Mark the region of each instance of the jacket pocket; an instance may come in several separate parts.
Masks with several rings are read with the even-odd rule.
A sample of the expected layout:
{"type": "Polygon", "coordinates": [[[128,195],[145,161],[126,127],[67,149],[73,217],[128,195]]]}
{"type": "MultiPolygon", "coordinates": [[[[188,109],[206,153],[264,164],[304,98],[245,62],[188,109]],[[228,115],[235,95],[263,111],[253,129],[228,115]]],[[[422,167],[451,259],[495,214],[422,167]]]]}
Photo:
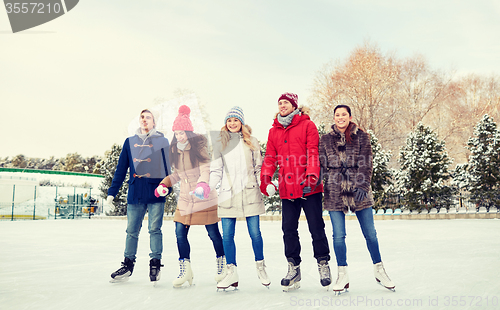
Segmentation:
{"type": "Polygon", "coordinates": [[[221,187],[219,191],[218,198],[218,203],[219,207],[224,208],[230,208],[231,206],[231,201],[232,193],[231,188],[223,188],[221,187]]]}
{"type": "Polygon", "coordinates": [[[260,189],[256,183],[251,183],[253,184],[248,184],[246,185],[244,194],[248,203],[250,204],[259,203],[262,201],[262,195],[260,191],[260,189]]]}

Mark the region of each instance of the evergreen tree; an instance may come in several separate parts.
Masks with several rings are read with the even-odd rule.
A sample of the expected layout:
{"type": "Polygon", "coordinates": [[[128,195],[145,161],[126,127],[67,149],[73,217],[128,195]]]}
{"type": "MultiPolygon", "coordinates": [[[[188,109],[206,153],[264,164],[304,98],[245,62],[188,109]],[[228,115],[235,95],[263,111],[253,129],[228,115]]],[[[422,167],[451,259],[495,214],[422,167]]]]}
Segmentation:
{"type": "MultiPolygon", "coordinates": [[[[116,169],[118,162],[119,156],[121,152],[122,148],[119,144],[113,144],[112,148],[105,153],[105,157],[100,166],[100,171],[105,177],[100,186],[98,187],[101,192],[101,197],[106,199],[108,195],[108,190],[111,185],[116,169]]],[[[127,175],[117,195],[115,196],[113,210],[107,215],[126,215],[127,205],[127,198],[128,186],[129,172],[127,175]]]]}
{"type": "Polygon", "coordinates": [[[468,140],[467,149],[471,152],[468,163],[467,172],[468,181],[467,183],[471,198],[478,206],[484,206],[488,208],[491,206],[500,204],[499,192],[500,187],[500,133],[492,118],[485,114],[474,130],[473,136],[468,140]]]}
{"type": "Polygon", "coordinates": [[[447,180],[451,177],[449,173],[448,168],[452,161],[447,154],[444,141],[439,141],[436,134],[429,128],[418,122],[415,131],[410,133],[406,140],[406,144],[400,150],[400,170],[397,175],[397,188],[402,193],[407,205],[411,210],[418,209],[436,207],[448,207],[451,203],[451,199],[453,192],[452,187],[448,185],[447,180]]]}
{"type": "Polygon", "coordinates": [[[374,134],[371,130],[366,131],[370,136],[370,143],[372,148],[373,164],[373,168],[371,184],[375,202],[375,207],[382,206],[384,205],[383,201],[387,194],[387,187],[392,184],[392,175],[388,165],[392,155],[390,151],[383,151],[381,146],[374,134]]]}

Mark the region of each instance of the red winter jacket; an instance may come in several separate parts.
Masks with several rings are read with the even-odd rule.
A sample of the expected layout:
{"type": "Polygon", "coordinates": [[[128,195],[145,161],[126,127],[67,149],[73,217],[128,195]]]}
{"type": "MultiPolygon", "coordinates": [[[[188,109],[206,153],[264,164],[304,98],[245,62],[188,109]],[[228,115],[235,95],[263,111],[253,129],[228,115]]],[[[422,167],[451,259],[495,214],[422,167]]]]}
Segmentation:
{"type": "Polygon", "coordinates": [[[279,167],[279,194],[281,199],[296,199],[303,196],[303,188],[306,186],[301,184],[307,176],[312,175],[318,179],[318,184],[307,196],[321,192],[323,192],[323,183],[319,180],[320,172],[320,166],[318,152],[319,136],[317,128],[308,115],[304,114],[295,115],[290,125],[285,128],[279,122],[277,118],[274,121],[273,126],[269,132],[265,156],[261,171],[261,179],[268,176],[272,177],[278,165],[279,167]]]}

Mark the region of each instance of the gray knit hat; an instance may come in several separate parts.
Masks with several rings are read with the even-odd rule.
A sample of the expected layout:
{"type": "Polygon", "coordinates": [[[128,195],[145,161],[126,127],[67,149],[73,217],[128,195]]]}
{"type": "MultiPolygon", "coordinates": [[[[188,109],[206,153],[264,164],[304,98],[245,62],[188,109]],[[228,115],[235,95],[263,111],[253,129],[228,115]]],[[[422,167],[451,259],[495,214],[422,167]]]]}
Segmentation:
{"type": "Polygon", "coordinates": [[[242,108],[238,106],[235,106],[231,108],[226,115],[224,122],[225,124],[229,118],[234,117],[238,119],[239,119],[243,126],[244,124],[245,126],[243,110],[242,108]]]}

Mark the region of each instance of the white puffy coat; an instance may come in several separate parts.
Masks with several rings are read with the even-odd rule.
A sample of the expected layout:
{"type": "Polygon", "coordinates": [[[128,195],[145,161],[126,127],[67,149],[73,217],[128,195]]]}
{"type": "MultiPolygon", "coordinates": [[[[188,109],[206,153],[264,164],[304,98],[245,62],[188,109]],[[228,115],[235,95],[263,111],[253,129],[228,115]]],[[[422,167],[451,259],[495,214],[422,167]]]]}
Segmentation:
{"type": "Polygon", "coordinates": [[[257,148],[253,151],[245,144],[241,133],[230,133],[230,139],[226,148],[222,151],[222,146],[220,142],[214,145],[214,159],[211,164],[210,171],[210,186],[213,190],[220,183],[218,194],[218,217],[225,218],[248,217],[265,213],[265,208],[259,186],[260,182],[260,172],[262,164],[262,159],[260,151],[260,146],[256,138],[251,137],[252,144],[257,148]]]}

